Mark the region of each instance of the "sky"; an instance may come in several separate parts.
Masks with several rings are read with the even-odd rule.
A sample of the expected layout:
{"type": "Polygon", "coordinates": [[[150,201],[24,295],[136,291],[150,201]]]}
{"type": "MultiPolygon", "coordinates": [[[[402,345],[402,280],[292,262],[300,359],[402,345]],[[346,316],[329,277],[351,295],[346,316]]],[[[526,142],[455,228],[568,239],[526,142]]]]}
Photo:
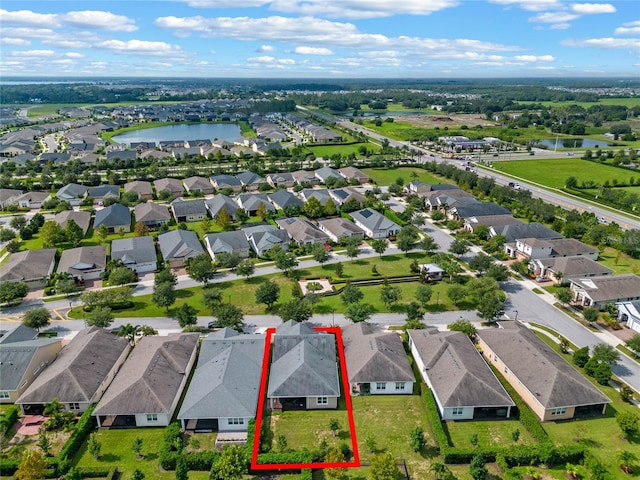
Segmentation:
{"type": "Polygon", "coordinates": [[[330,78],[591,77],[640,77],[640,2],[633,0],[595,3],[554,0],[122,0],[99,1],[3,0],[0,6],[0,76],[167,77],[330,78]]]}

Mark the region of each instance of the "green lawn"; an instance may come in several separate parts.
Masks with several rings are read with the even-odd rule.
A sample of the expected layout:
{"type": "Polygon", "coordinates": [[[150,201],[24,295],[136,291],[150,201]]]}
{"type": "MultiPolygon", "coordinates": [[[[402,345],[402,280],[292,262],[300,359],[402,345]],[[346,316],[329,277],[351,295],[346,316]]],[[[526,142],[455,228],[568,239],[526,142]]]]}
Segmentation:
{"type": "MultiPolygon", "coordinates": [[[[140,469],[145,475],[145,479],[150,480],[154,479],[165,480],[175,479],[175,472],[161,472],[158,459],[158,453],[163,442],[164,428],[138,428],[133,429],[99,430],[96,435],[102,445],[101,452],[101,457],[97,460],[87,452],[87,442],[83,445],[75,459],[75,465],[82,467],[93,467],[106,465],[111,466],[116,466],[124,473],[120,478],[128,480],[135,469],[140,469]],[[134,439],[139,437],[143,439],[143,450],[144,458],[138,460],[135,453],[131,449],[134,439]]],[[[207,480],[210,472],[197,472],[193,471],[189,473],[189,478],[195,480],[207,480]]],[[[203,442],[202,448],[209,443],[203,442]]]]}
{"type": "Polygon", "coordinates": [[[531,445],[536,443],[524,426],[517,419],[505,420],[467,421],[447,422],[446,426],[453,444],[457,447],[462,448],[472,448],[471,439],[475,433],[478,439],[478,447],[504,446],[519,445],[531,445]],[[513,439],[512,434],[515,430],[519,430],[520,434],[517,443],[513,439]]]}
{"type": "Polygon", "coordinates": [[[635,259],[624,253],[611,247],[605,247],[603,251],[599,255],[598,262],[613,270],[616,274],[633,273],[637,274],[640,273],[640,259],[635,259]]]}
{"type": "Polygon", "coordinates": [[[597,105],[619,105],[631,108],[640,104],[640,99],[636,98],[618,97],[608,97],[606,98],[602,98],[595,102],[558,101],[518,101],[515,103],[526,104],[542,104],[543,106],[562,107],[572,105],[577,105],[587,109],[592,106],[597,105]]]}
{"type": "Polygon", "coordinates": [[[402,178],[405,185],[413,180],[412,173],[417,173],[417,178],[416,179],[423,182],[432,184],[451,183],[451,181],[433,175],[423,169],[415,167],[398,167],[400,168],[388,169],[384,169],[366,168],[362,171],[371,177],[370,178],[378,184],[378,185],[385,186],[395,183],[396,179],[402,178]]]}
{"type": "Polygon", "coordinates": [[[377,154],[381,148],[377,145],[372,143],[356,143],[344,145],[339,144],[315,145],[306,147],[305,150],[313,153],[316,157],[329,158],[336,154],[340,154],[344,157],[349,157],[352,153],[360,157],[359,148],[364,145],[369,151],[372,151],[377,154]]]}

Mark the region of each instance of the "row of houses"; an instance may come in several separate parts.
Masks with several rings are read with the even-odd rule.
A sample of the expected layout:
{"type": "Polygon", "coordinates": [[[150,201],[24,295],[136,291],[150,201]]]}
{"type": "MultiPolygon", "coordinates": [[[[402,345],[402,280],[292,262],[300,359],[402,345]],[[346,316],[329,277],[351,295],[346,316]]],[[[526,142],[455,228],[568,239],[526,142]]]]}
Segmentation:
{"type": "MultiPolygon", "coordinates": [[[[63,349],[59,339],[39,339],[35,330],[20,325],[0,339],[2,384],[0,402],[18,404],[25,413],[42,413],[45,404],[57,398],[67,410],[80,414],[92,403],[98,403],[93,413],[100,427],[167,426],[175,414],[186,431],[246,431],[249,420],[255,417],[263,374],[266,337],[260,334],[241,334],[229,329],[223,329],[203,337],[198,354],[199,334],[188,333],[143,337],[133,346],[127,340],[95,327],[82,330],[63,349]],[[192,381],[186,383],[194,367],[192,381]]],[[[494,365],[519,394],[541,421],[559,420],[604,414],[609,399],[527,328],[515,321],[478,331],[478,350],[467,336],[460,332],[441,332],[434,330],[409,330],[410,350],[422,378],[433,392],[442,420],[511,418],[515,404],[487,364],[494,365]]],[[[399,335],[366,323],[352,324],[342,329],[345,365],[338,365],[335,334],[315,330],[307,324],[289,321],[279,326],[273,336],[266,388],[267,407],[274,410],[336,409],[341,395],[340,369],[346,368],[351,395],[400,395],[413,393],[415,378],[399,335]]]]}

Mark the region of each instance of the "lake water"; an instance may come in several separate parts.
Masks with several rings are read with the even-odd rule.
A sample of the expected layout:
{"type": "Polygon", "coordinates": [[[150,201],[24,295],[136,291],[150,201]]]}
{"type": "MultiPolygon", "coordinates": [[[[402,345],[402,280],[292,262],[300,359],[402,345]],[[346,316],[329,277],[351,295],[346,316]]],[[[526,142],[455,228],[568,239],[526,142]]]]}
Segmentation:
{"type": "Polygon", "coordinates": [[[211,140],[218,139],[233,142],[242,136],[240,128],[236,124],[220,123],[207,123],[205,124],[187,124],[171,125],[153,128],[137,130],[114,136],[113,139],[115,142],[122,143],[129,145],[133,142],[146,142],[175,141],[198,140],[211,140]]]}
{"type": "MultiPolygon", "coordinates": [[[[557,140],[557,148],[591,148],[612,146],[611,144],[605,141],[591,139],[589,138],[566,138],[557,140]]],[[[556,146],[556,140],[538,140],[536,144],[546,146],[550,149],[554,149],[556,146]]]]}

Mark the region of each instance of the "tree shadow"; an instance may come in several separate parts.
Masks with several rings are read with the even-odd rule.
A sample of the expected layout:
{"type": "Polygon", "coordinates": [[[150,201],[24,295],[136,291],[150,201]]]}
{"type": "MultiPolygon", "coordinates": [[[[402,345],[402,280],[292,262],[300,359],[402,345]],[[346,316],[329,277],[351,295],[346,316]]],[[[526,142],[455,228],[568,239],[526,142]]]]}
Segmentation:
{"type": "Polygon", "coordinates": [[[386,256],[383,256],[380,260],[383,262],[394,262],[399,261],[402,257],[398,255],[390,255],[386,256]]]}
{"type": "Polygon", "coordinates": [[[121,460],[121,456],[110,453],[105,453],[107,454],[102,454],[98,460],[99,462],[110,463],[118,462],[121,460]]]}
{"type": "Polygon", "coordinates": [[[187,289],[180,289],[175,291],[177,300],[178,299],[182,299],[191,297],[195,294],[193,292],[187,289]]]}
{"type": "Polygon", "coordinates": [[[422,458],[429,459],[437,458],[438,457],[440,453],[438,448],[434,446],[430,445],[428,445],[421,449],[420,454],[422,458]]]}

